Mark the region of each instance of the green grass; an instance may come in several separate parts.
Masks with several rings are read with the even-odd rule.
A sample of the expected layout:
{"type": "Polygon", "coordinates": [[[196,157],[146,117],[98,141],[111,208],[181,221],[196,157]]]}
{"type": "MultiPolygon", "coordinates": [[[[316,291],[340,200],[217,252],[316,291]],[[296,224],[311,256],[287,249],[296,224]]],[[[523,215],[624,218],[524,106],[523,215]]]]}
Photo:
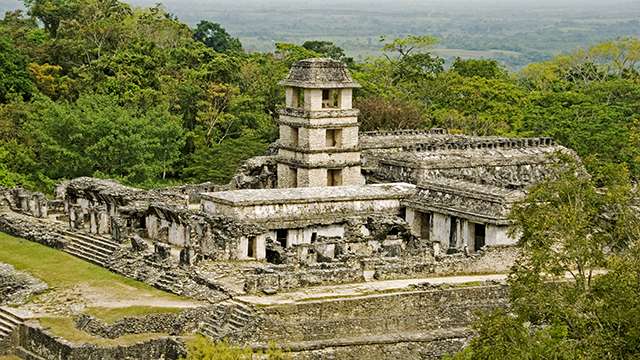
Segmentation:
{"type": "Polygon", "coordinates": [[[112,308],[92,307],[85,309],[84,313],[95,317],[107,323],[111,324],[127,317],[139,317],[154,314],[176,314],[184,310],[180,308],[161,307],[133,306],[122,308],[112,308]]]}
{"type": "Polygon", "coordinates": [[[13,355],[8,355],[4,356],[0,356],[0,360],[22,360],[18,357],[13,355]]]}
{"type": "Polygon", "coordinates": [[[83,344],[92,344],[104,346],[122,346],[129,345],[165,336],[168,334],[151,333],[128,335],[114,339],[109,339],[97,337],[77,329],[72,318],[42,318],[38,320],[42,326],[52,334],[56,336],[61,337],[71,342],[83,344]]]}
{"type": "Polygon", "coordinates": [[[95,288],[108,290],[109,295],[131,298],[136,293],[170,300],[180,300],[184,298],[155,289],[147,284],[112,273],[106,269],[84,261],[58,250],[53,249],[40,244],[0,233],[0,262],[12,265],[18,270],[25,271],[42,280],[53,288],[70,288],[82,284],[95,288]]]}

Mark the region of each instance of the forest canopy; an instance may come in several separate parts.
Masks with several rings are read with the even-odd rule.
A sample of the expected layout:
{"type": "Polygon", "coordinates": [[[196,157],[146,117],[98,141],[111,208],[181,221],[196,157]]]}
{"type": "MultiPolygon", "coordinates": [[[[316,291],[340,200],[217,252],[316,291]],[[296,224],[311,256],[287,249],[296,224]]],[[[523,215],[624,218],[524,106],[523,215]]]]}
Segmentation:
{"type": "Polygon", "coordinates": [[[431,51],[438,38],[420,34],[394,39],[384,39],[380,46],[385,55],[358,62],[346,56],[344,50],[327,40],[308,41],[301,44],[279,43],[274,53],[250,53],[219,24],[204,20],[192,29],[160,6],[138,8],[116,0],[26,0],[26,11],[7,12],[0,24],[0,186],[22,186],[49,192],[55,182],[79,176],[110,177],[135,186],[154,187],[190,182],[228,182],[238,165],[250,156],[263,155],[277,137],[276,110],[284,103],[283,91],[277,84],[295,61],[309,57],[332,57],[346,62],[363,88],[356,91],[356,106],[362,110],[361,130],[445,127],[455,132],[480,135],[550,136],[585,157],[628,167],[632,179],[640,177],[640,39],[619,38],[528,66],[514,74],[493,59],[457,60],[449,67],[431,51]]]}

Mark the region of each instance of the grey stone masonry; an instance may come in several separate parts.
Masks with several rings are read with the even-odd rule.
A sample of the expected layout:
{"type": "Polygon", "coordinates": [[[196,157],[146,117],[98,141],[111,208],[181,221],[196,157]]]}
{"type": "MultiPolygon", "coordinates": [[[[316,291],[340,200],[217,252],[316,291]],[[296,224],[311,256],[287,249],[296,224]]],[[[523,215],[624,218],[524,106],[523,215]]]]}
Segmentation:
{"type": "Polygon", "coordinates": [[[286,88],[286,107],[279,112],[279,125],[280,135],[278,143],[277,168],[278,188],[317,187],[325,186],[364,185],[364,179],[361,173],[361,161],[358,137],[358,111],[352,108],[352,100],[353,88],[360,87],[351,77],[345,65],[332,59],[307,59],[294,64],[287,78],[280,83],[286,88]]]}

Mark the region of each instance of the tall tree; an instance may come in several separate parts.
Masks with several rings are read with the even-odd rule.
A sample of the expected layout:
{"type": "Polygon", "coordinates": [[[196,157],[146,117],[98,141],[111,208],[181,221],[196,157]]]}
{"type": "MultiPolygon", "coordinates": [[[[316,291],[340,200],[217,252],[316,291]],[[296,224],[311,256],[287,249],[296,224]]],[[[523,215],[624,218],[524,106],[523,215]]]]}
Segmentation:
{"type": "Polygon", "coordinates": [[[194,39],[203,43],[210,48],[218,52],[242,52],[242,46],[238,38],[234,38],[219,24],[204,20],[197,24],[193,35],[194,39]]]}

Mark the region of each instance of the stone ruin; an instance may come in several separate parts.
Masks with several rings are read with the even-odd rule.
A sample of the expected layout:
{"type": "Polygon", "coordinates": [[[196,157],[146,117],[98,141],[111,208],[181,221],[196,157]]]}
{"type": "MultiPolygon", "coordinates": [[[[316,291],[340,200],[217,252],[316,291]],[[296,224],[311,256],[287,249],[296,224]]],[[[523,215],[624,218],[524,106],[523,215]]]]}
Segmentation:
{"type": "MultiPolygon", "coordinates": [[[[358,110],[352,108],[352,91],[359,86],[341,63],[328,59],[308,59],[295,64],[282,84],[286,90],[286,104],[279,114],[280,138],[274,146],[278,153],[247,160],[229,185],[202,184],[155,190],[134,189],[109,180],[80,178],[60,183],[54,200],[20,189],[0,189],[0,230],[52,246],[125,275],[172,292],[216,303],[241,295],[270,294],[312,286],[342,284],[387,279],[398,279],[463,272],[505,272],[515,260],[518,238],[508,232],[510,208],[525,197],[529,187],[552,174],[557,164],[555,153],[575,154],[548,138],[511,138],[451,135],[444,129],[358,132],[358,110]]],[[[219,316],[247,317],[249,312],[236,304],[221,310],[219,316]]],[[[201,331],[213,338],[221,336],[222,322],[214,320],[201,331]]],[[[236,333],[255,339],[248,327],[236,333]]]]}

